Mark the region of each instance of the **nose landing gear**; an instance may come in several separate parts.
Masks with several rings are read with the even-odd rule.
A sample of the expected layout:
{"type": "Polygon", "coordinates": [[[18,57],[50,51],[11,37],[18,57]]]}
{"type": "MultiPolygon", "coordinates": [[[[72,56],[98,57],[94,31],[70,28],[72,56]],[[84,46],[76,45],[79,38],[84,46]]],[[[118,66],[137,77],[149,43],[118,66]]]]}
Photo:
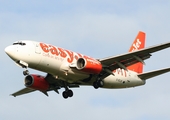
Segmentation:
{"type": "Polygon", "coordinates": [[[23,74],[24,76],[29,75],[29,71],[26,69],[24,72],[23,70],[23,74]]]}
{"type": "Polygon", "coordinates": [[[27,70],[28,66],[28,63],[25,62],[21,60],[17,61],[16,64],[25,69],[23,72],[23,74],[24,76],[29,75],[29,71],[27,70]]]}

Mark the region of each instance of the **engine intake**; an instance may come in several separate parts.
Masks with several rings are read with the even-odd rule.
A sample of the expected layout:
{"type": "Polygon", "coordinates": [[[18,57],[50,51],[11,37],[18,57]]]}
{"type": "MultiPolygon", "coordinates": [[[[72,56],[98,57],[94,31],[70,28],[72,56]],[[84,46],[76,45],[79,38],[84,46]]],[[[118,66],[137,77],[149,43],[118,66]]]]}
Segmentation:
{"type": "Polygon", "coordinates": [[[82,71],[85,72],[92,74],[99,74],[102,70],[102,66],[100,62],[94,59],[88,58],[80,58],[77,60],[76,67],[77,69],[82,71]]]}
{"type": "Polygon", "coordinates": [[[31,75],[27,75],[29,76],[26,76],[25,81],[25,86],[28,87],[32,85],[33,83],[33,77],[31,75]]]}
{"type": "Polygon", "coordinates": [[[47,91],[49,88],[49,84],[45,79],[43,76],[37,75],[29,75],[25,77],[25,86],[33,89],[43,91],[47,91]]]}

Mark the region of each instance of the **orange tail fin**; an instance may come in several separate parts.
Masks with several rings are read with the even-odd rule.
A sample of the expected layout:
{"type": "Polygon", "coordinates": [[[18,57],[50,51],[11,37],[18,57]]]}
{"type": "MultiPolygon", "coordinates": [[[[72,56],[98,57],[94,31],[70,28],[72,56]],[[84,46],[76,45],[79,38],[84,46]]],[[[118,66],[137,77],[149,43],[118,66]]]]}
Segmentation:
{"type": "MultiPolygon", "coordinates": [[[[145,47],[145,33],[140,31],[139,32],[134,41],[129,50],[129,52],[131,52],[142,49],[145,47]]],[[[126,68],[133,71],[134,71],[138,73],[142,73],[143,71],[143,64],[140,62],[137,63],[132,65],[126,68]]]]}

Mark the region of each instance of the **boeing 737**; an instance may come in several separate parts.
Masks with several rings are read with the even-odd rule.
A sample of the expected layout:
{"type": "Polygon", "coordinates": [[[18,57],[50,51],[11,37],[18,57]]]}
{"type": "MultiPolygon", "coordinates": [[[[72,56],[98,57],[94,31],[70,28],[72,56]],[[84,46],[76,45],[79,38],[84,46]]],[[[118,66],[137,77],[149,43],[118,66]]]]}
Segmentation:
{"type": "Polygon", "coordinates": [[[140,31],[134,41],[132,45],[127,53],[115,56],[105,58],[101,59],[96,59],[85,55],[48,44],[40,42],[25,40],[18,41],[7,47],[5,49],[6,54],[18,65],[24,69],[23,73],[25,76],[24,82],[26,87],[11,95],[15,97],[24,94],[36,91],[37,90],[43,93],[48,96],[48,91],[54,90],[57,94],[60,88],[65,88],[62,94],[65,99],[73,96],[73,92],[70,88],[78,87],[86,85],[88,86],[92,86],[96,89],[101,88],[117,89],[115,88],[126,88],[144,85],[147,79],[151,78],[170,71],[170,68],[166,68],[143,73],[143,65],[146,63],[143,61],[151,57],[151,53],[153,53],[169,47],[170,47],[170,42],[150,47],[145,48],[145,33],[140,31]],[[30,68],[47,73],[46,77],[41,75],[35,74],[30,74],[27,68],[30,68]]]}

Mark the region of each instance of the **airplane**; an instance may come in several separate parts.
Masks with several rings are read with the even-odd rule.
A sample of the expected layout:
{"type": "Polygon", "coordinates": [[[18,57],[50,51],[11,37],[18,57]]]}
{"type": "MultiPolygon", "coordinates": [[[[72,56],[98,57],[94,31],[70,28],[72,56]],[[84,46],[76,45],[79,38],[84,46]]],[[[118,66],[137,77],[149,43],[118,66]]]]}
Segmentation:
{"type": "Polygon", "coordinates": [[[48,44],[41,42],[32,41],[28,40],[23,40],[14,42],[13,44],[5,48],[6,53],[16,64],[24,69],[23,73],[25,76],[24,82],[26,87],[12,94],[14,97],[25,94],[33,92],[38,90],[48,96],[48,92],[53,90],[59,94],[59,89],[63,88],[65,89],[62,94],[63,98],[67,99],[68,98],[73,96],[73,92],[71,88],[83,86],[92,86],[96,89],[101,88],[115,89],[122,88],[127,88],[144,85],[147,79],[157,76],[170,71],[170,68],[166,68],[158,70],[147,72],[143,72],[143,65],[145,65],[144,59],[145,60],[151,57],[151,53],[153,53],[169,47],[170,47],[170,42],[150,47],[145,48],[145,32],[139,31],[128,52],[124,54],[104,58],[100,59],[96,59],[85,55],[48,44]],[[40,71],[47,73],[46,77],[41,75],[35,74],[29,74],[28,68],[34,69],[40,71]]]}

